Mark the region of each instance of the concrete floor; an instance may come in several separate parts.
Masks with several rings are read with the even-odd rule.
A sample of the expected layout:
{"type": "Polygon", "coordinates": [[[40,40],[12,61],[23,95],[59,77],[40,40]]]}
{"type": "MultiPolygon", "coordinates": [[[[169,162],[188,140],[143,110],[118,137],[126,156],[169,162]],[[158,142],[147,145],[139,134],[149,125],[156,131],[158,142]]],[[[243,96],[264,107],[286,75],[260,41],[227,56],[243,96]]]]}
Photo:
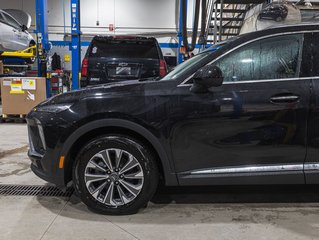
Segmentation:
{"type": "MultiPolygon", "coordinates": [[[[33,239],[105,239],[109,240],[118,239],[122,240],[127,239],[175,239],[246,239],[286,239],[319,239],[319,192],[316,187],[279,186],[275,187],[219,187],[185,188],[168,188],[158,194],[147,208],[132,216],[105,216],[92,213],[74,195],[70,198],[56,197],[0,196],[0,239],[33,239]]],[[[26,156],[27,133],[25,124],[0,124],[0,184],[42,185],[47,184],[32,173],[29,168],[29,161],[26,156]]]]}

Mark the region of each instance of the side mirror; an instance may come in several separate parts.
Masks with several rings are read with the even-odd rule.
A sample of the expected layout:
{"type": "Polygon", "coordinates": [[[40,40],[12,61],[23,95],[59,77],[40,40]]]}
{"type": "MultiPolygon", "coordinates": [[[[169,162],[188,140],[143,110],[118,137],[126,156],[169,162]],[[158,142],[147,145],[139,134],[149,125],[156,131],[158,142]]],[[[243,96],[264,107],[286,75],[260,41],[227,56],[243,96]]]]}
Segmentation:
{"type": "Polygon", "coordinates": [[[190,89],[191,92],[196,93],[207,93],[209,88],[213,87],[217,87],[222,85],[224,78],[223,78],[221,69],[219,67],[211,65],[207,65],[195,72],[193,79],[193,85],[190,89]]]}
{"type": "Polygon", "coordinates": [[[22,25],[21,28],[22,31],[24,32],[28,29],[26,25],[22,25]]]}

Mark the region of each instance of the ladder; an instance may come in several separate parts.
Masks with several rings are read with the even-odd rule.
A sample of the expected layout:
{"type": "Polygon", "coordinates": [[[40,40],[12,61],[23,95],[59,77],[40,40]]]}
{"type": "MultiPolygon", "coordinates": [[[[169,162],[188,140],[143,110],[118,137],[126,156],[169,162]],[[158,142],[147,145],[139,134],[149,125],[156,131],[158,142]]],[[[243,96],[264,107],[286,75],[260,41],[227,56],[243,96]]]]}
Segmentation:
{"type": "Polygon", "coordinates": [[[207,15],[205,35],[206,42],[214,44],[217,42],[222,41],[240,34],[240,31],[244,22],[247,11],[248,11],[257,5],[268,1],[262,0],[209,0],[207,4],[207,15]]]}

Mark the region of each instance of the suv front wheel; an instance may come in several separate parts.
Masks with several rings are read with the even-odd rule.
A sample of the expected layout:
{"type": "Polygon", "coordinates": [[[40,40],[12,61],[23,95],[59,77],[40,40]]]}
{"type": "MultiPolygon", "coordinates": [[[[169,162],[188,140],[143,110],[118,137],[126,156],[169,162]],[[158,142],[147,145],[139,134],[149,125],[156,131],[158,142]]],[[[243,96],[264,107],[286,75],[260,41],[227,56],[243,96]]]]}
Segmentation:
{"type": "Polygon", "coordinates": [[[116,135],[106,135],[97,138],[89,142],[79,153],[76,159],[73,170],[73,181],[77,193],[85,204],[92,210],[98,213],[116,215],[134,214],[141,208],[147,204],[154,194],[156,190],[158,182],[158,167],[154,155],[145,144],[135,139],[128,136],[116,135]]]}

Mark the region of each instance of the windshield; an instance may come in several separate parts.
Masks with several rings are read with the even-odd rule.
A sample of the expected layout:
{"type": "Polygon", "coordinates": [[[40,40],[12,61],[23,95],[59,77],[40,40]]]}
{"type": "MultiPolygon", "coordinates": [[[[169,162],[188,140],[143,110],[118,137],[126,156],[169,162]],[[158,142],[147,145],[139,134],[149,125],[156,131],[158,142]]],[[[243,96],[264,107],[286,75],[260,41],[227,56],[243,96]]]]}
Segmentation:
{"type": "Polygon", "coordinates": [[[176,79],[181,76],[190,69],[201,61],[207,57],[213,52],[223,47],[223,46],[231,41],[235,40],[235,38],[233,38],[226,41],[223,41],[210,47],[202,52],[198,54],[174,68],[175,69],[160,80],[163,81],[168,80],[172,80],[176,79]]]}

